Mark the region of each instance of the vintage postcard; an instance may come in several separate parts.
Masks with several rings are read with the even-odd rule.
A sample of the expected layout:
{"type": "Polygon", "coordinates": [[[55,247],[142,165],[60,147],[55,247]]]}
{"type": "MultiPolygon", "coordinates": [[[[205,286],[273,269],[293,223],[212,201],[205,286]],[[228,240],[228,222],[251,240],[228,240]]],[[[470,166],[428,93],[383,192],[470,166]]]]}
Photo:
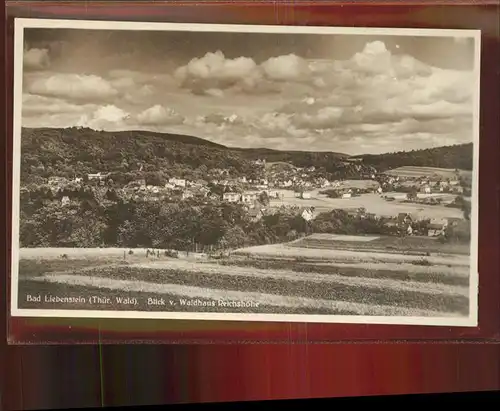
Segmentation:
{"type": "Polygon", "coordinates": [[[471,30],[436,30],[145,23],[17,19],[15,25],[15,87],[13,175],[12,316],[40,317],[144,318],[463,326],[477,326],[478,298],[477,258],[480,31],[471,30]]]}

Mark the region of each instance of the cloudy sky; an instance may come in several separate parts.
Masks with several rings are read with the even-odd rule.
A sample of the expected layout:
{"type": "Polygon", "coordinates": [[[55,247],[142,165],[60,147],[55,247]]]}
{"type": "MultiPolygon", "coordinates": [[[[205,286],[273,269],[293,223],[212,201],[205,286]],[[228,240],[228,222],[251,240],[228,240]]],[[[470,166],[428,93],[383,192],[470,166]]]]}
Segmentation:
{"type": "Polygon", "coordinates": [[[475,82],[473,71],[474,41],[469,39],[392,36],[229,33],[101,31],[78,29],[25,29],[22,119],[24,127],[62,127],[81,126],[104,130],[141,129],[189,134],[229,146],[340,152],[351,154],[376,153],[432,147],[472,141],[472,104],[475,82]]]}

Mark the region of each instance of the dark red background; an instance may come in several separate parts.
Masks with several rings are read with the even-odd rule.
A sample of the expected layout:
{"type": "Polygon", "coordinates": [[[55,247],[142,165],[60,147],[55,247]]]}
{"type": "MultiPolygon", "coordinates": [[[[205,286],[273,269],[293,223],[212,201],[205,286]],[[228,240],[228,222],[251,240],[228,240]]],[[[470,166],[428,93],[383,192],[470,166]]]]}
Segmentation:
{"type": "MultiPolygon", "coordinates": [[[[8,409],[77,407],[88,406],[312,397],[496,389],[500,387],[500,352],[497,344],[500,324],[499,231],[500,170],[498,166],[500,133],[499,12],[498,1],[485,5],[465,5],[461,2],[396,2],[380,4],[302,3],[298,5],[249,2],[237,4],[226,2],[192,5],[188,3],[146,5],[130,3],[113,4],[78,2],[59,4],[44,2],[11,2],[7,24],[6,110],[1,113],[6,116],[6,206],[5,269],[9,273],[11,148],[12,137],[12,16],[29,17],[169,21],[205,23],[315,25],[482,29],[480,179],[480,226],[479,257],[480,285],[479,328],[452,328],[409,326],[295,324],[162,321],[43,319],[8,318],[8,337],[11,343],[35,344],[117,342],[241,342],[237,345],[212,345],[44,347],[9,346],[0,362],[7,371],[5,400],[8,409]],[[240,344],[244,341],[279,342],[289,345],[240,344]],[[413,340],[413,343],[387,343],[388,340],[413,340]],[[336,341],[343,344],[314,344],[321,342],[336,341]]],[[[0,289],[8,290],[9,284],[2,275],[0,289]]]]}
{"type": "MultiPolygon", "coordinates": [[[[480,163],[479,292],[479,328],[467,328],[376,325],[255,323],[202,321],[126,320],[24,319],[11,318],[9,322],[9,339],[13,342],[97,342],[137,340],[176,341],[261,341],[321,341],[429,339],[443,340],[467,338],[480,339],[498,336],[499,329],[500,285],[498,256],[500,225],[498,207],[499,170],[497,165],[499,156],[499,94],[500,85],[498,48],[499,44],[498,6],[436,5],[431,6],[413,5],[408,2],[392,3],[388,5],[325,3],[321,5],[280,5],[265,3],[207,3],[194,6],[179,3],[174,5],[125,3],[78,3],[59,5],[48,2],[13,2],[9,10],[8,28],[8,49],[7,81],[8,103],[12,101],[12,84],[13,16],[59,18],[139,20],[215,23],[361,26],[472,29],[482,29],[480,144],[480,163]]],[[[11,104],[7,104],[7,153],[11,161],[11,104]]],[[[10,166],[7,171],[10,183],[10,166]]]]}

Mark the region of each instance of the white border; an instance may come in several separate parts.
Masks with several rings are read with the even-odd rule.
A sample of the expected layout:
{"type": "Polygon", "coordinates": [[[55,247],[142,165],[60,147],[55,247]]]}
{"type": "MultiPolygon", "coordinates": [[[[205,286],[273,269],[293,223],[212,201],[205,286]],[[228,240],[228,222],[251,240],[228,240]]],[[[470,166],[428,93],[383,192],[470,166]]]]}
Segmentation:
{"type": "Polygon", "coordinates": [[[481,35],[480,30],[466,30],[387,28],[330,27],[295,26],[242,25],[134,22],[37,19],[24,19],[15,19],[14,56],[14,92],[12,217],[11,316],[17,317],[88,318],[211,320],[260,322],[341,323],[361,324],[418,325],[456,327],[476,327],[478,323],[478,235],[479,131],[479,103],[481,35]],[[24,28],[49,28],[99,30],[221,32],[323,34],[389,36],[448,37],[466,37],[475,39],[475,54],[474,69],[477,87],[474,100],[473,171],[473,178],[471,202],[471,243],[470,306],[468,318],[443,318],[380,316],[352,316],[253,314],[199,313],[119,311],[55,310],[18,309],[18,300],[19,230],[20,198],[20,148],[21,128],[24,28]]]}

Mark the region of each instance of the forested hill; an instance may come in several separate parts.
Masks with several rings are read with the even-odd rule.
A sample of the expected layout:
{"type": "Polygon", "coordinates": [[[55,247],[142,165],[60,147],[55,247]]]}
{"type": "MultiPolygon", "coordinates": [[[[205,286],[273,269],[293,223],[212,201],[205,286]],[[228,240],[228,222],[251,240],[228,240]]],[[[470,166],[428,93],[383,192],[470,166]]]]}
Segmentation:
{"type": "Polygon", "coordinates": [[[131,172],[141,167],[145,171],[171,170],[174,175],[189,173],[199,169],[200,177],[210,169],[227,169],[232,173],[250,175],[255,169],[252,160],[263,159],[270,162],[285,161],[298,166],[314,166],[330,169],[338,164],[338,160],[349,156],[337,153],[282,151],[260,148],[255,149],[231,148],[192,136],[144,131],[128,131],[114,132],[96,131],[91,129],[74,127],[65,129],[45,128],[23,128],[22,133],[22,168],[25,173],[36,173],[41,176],[91,173],[96,171],[123,172],[131,172]]]}
{"type": "Polygon", "coordinates": [[[378,169],[376,170],[383,171],[404,166],[416,166],[472,170],[473,162],[473,143],[459,145],[445,146],[436,148],[390,153],[378,155],[364,155],[354,156],[351,158],[362,158],[364,164],[368,164],[378,169]]]}
{"type": "Polygon", "coordinates": [[[316,152],[282,151],[261,148],[257,149],[231,148],[196,137],[182,135],[141,131],[106,132],[74,127],[63,129],[41,128],[36,129],[26,128],[22,130],[22,169],[23,176],[43,177],[56,176],[72,177],[88,173],[105,172],[134,175],[139,171],[155,173],[160,171],[167,176],[181,176],[194,179],[203,179],[211,169],[227,169],[232,176],[244,175],[250,178],[257,170],[252,160],[263,159],[269,162],[287,162],[300,167],[314,166],[319,170],[327,173],[330,178],[355,178],[363,174],[372,172],[373,167],[380,171],[407,165],[449,168],[472,170],[472,144],[390,154],[357,156],[363,158],[362,163],[350,163],[345,161],[349,156],[333,152],[316,152]]]}

